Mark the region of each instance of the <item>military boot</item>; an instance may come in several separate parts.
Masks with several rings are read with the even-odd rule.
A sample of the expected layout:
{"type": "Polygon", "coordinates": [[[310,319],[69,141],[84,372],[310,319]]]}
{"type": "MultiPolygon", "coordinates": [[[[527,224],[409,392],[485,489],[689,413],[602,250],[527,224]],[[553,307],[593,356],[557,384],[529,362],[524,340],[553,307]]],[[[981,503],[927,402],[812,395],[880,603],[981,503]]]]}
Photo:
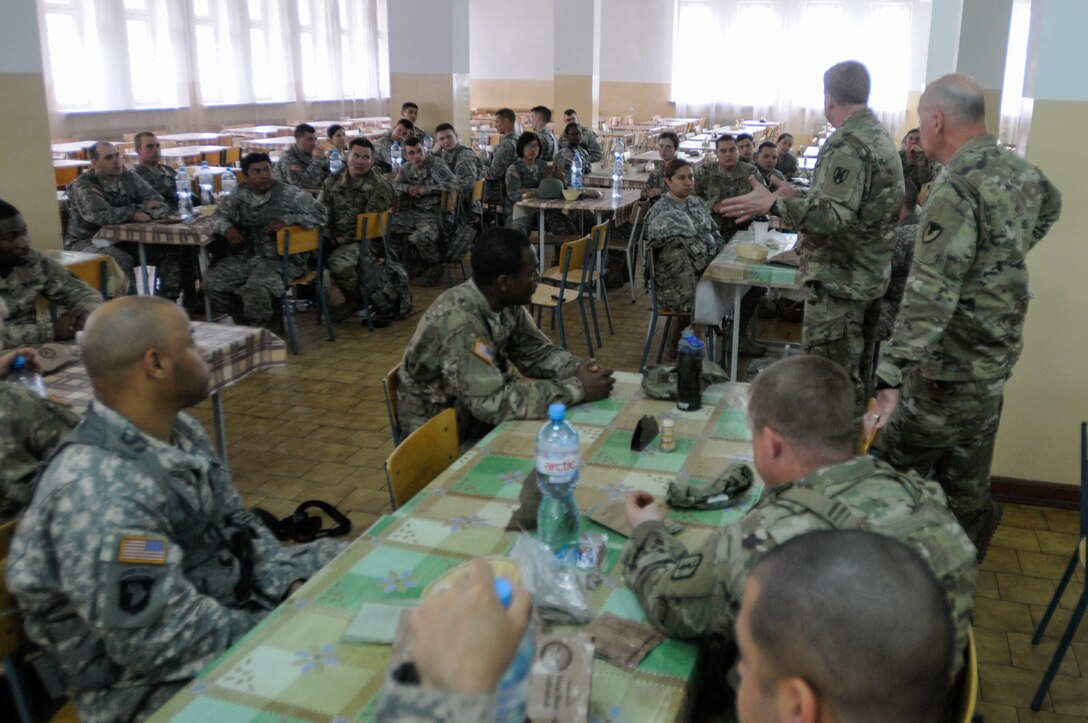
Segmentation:
{"type": "Polygon", "coordinates": [[[345,301],[329,310],[329,315],[332,321],[336,322],[340,322],[349,318],[362,307],[362,299],[360,294],[356,291],[353,292],[345,295],[345,301]]]}

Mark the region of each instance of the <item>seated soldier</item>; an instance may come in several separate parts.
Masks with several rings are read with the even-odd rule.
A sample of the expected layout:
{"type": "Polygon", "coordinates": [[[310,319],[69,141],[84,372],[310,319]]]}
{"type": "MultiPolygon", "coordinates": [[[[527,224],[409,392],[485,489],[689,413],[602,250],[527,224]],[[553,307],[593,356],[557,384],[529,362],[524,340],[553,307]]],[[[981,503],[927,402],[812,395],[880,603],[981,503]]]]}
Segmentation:
{"type": "Polygon", "coordinates": [[[339,124],[331,124],[326,131],[328,140],[331,146],[339,151],[345,158],[349,151],[349,146],[347,134],[343,126],[339,124]]]}
{"type": "MultiPolygon", "coordinates": [[[[64,405],[50,399],[42,399],[21,384],[5,381],[17,356],[23,356],[30,369],[37,370],[40,366],[36,352],[29,346],[0,354],[0,522],[18,516],[30,501],[39,466],[52,452],[57,445],[78,423],[80,416],[64,405]]],[[[0,298],[0,336],[3,332],[7,308],[0,298]]]]}
{"type": "Polygon", "coordinates": [[[538,282],[537,260],[527,236],[511,228],[490,228],[474,240],[471,253],[472,279],[441,294],[424,314],[406,350],[398,374],[397,407],[402,435],[407,435],[446,407],[455,408],[462,442],[481,438],[490,428],[508,419],[544,419],[551,402],[570,404],[608,397],[614,384],[611,370],[602,369],[592,360],[583,361],[551,343],[535,325],[524,305],[529,303],[538,282]]]}
{"type": "MultiPolygon", "coordinates": [[[[116,261],[128,280],[131,293],[136,293],[134,269],[138,262],[138,252],[134,243],[113,244],[104,248],[97,248],[91,241],[102,226],[129,223],[144,223],[170,215],[171,210],[162,197],[135,172],[124,170],[120,152],[111,142],[97,142],[88,149],[92,166],[67,186],[69,219],[64,245],[67,250],[107,254],[116,261]]],[[[181,291],[176,249],[153,249],[160,284],[159,295],[176,300],[181,291]]]]}
{"type": "Polygon", "coordinates": [[[754,154],[755,148],[754,139],[752,135],[748,133],[740,133],[735,136],[738,150],[739,160],[744,163],[749,164],[754,164],[754,154]]]}
{"type": "Polygon", "coordinates": [[[392,231],[398,235],[406,235],[408,241],[415,249],[422,264],[426,270],[419,284],[425,287],[431,287],[438,284],[445,272],[445,261],[440,244],[442,229],[440,214],[442,193],[456,190],[457,180],[447,165],[440,159],[425,153],[422,143],[417,137],[411,137],[405,143],[406,162],[395,178],[393,187],[400,200],[397,213],[392,217],[392,231]]]}
{"type": "Polygon", "coordinates": [[[665,169],[669,161],[677,157],[680,141],[678,135],[672,131],[664,131],[659,135],[657,146],[661,160],[652,162],[653,169],[650,173],[643,195],[646,199],[656,199],[668,192],[665,176],[665,169]]]}
{"type": "Polygon", "coordinates": [[[402,103],[401,110],[401,120],[407,120],[411,125],[411,132],[422,141],[426,137],[427,133],[416,125],[418,118],[418,105],[410,101],[402,103]]]}
{"type": "MultiPolygon", "coordinates": [[[[540,140],[534,131],[525,131],[517,139],[516,150],[518,157],[507,170],[505,183],[506,195],[504,210],[507,226],[528,234],[533,217],[526,216],[515,220],[513,213],[514,205],[530,194],[538,192],[544,179],[552,178],[552,182],[559,183],[558,179],[554,179],[549,172],[548,165],[540,156],[540,140]]],[[[560,209],[549,209],[538,212],[545,214],[546,231],[557,234],[569,235],[578,233],[580,214],[564,212],[560,209]]]]}
{"type": "Polygon", "coordinates": [[[402,164],[404,160],[404,147],[407,140],[414,136],[414,127],[408,119],[401,118],[386,134],[374,141],[374,165],[383,173],[392,172],[392,150],[395,142],[400,145],[402,164]]]}
{"type": "Polygon", "coordinates": [[[351,140],[345,168],[327,177],[318,201],[329,210],[325,236],[332,251],[326,262],[331,276],[345,297],[344,302],[330,310],[330,317],[335,321],[344,321],[363,306],[363,289],[376,308],[366,310],[372,314],[371,324],[387,327],[389,319],[401,318],[411,312],[411,295],[407,288],[407,275],[399,263],[385,257],[381,239],[367,243],[368,256],[365,260],[366,269],[374,278],[361,279],[359,265],[359,241],[356,236],[358,214],[387,211],[392,208],[394,192],[391,184],[372,165],[373,146],[368,139],[361,137],[351,140]],[[398,290],[407,293],[407,309],[400,307],[405,294],[397,294],[398,290]]]}
{"type": "Polygon", "coordinates": [[[794,141],[794,137],[789,133],[783,133],[777,139],[776,146],[778,153],[778,159],[776,165],[777,170],[782,173],[786,180],[790,180],[798,173],[799,167],[799,163],[797,158],[791,151],[794,141]]]}
{"type": "Polygon", "coordinates": [[[210,370],[183,310],[163,299],[137,295],[111,301],[92,314],[81,342],[82,357],[96,394],[83,420],[58,448],[41,476],[12,543],[5,581],[19,603],[27,636],[41,647],[84,721],[144,720],[344,548],[337,540],[289,547],[281,546],[258,517],[246,510],[201,426],[181,411],[207,398],[210,370]]]}
{"type": "MultiPolygon", "coordinates": [[[[577,113],[573,108],[569,108],[564,111],[564,120],[565,126],[574,123],[579,125],[580,133],[580,145],[589,157],[590,162],[595,163],[601,161],[604,156],[596,132],[591,129],[580,124],[577,113]]],[[[559,139],[559,148],[567,146],[569,142],[564,132],[564,136],[559,139]]]]}
{"type": "MultiPolygon", "coordinates": [[[[226,255],[215,262],[205,275],[203,288],[215,311],[230,313],[237,324],[268,325],[280,309],[280,300],[286,289],[281,273],[281,257],[277,254],[276,233],[288,225],[312,228],[323,225],[327,217],[326,209],[308,192],[274,179],[270,159],[266,153],[249,153],[241,161],[245,181],[217,206],[211,222],[212,230],[226,237],[228,246],[226,255]]],[[[293,278],[304,274],[303,258],[293,255],[288,264],[288,275],[293,278]]]]}
{"type": "Polygon", "coordinates": [[[691,323],[691,314],[694,308],[695,288],[706,267],[722,248],[724,243],[705,204],[692,193],[694,185],[693,167],[686,160],[674,158],[665,167],[665,182],[669,190],[647,213],[645,238],[647,253],[654,253],[658,301],[663,309],[684,314],[673,321],[671,337],[666,341],[666,352],[670,358],[675,358],[681,331],[691,323]]]}
{"type": "Polygon", "coordinates": [[[957,651],[965,651],[977,571],[976,550],[950,511],[941,487],[912,473],[903,474],[870,457],[854,457],[854,393],[852,380],[837,364],[821,357],[800,354],[777,362],[760,373],[750,387],[748,414],[755,468],[766,488],[764,495],[742,518],[706,540],[699,550],[690,551],[666,529],[663,512],[648,492],[633,492],[626,500],[626,517],[633,531],[620,556],[626,582],[638,597],[650,623],[673,637],[684,638],[731,634],[748,573],[763,555],[791,538],[814,530],[860,528],[897,538],[918,550],[942,582],[956,625],[957,651]]]}
{"type": "Polygon", "coordinates": [[[786,177],[777,169],[778,149],[775,143],[769,140],[764,140],[759,144],[755,159],[756,172],[754,176],[763,186],[773,191],[779,186],[775,179],[780,183],[786,183],[786,177]]]}
{"type": "Polygon", "coordinates": [[[67,271],[63,266],[31,248],[29,231],[23,217],[15,207],[0,200],[0,300],[6,302],[8,322],[0,333],[0,349],[11,348],[22,345],[34,345],[73,339],[76,332],[82,329],[86,317],[104,301],[99,293],[67,271]],[[42,297],[59,308],[60,312],[55,322],[46,314],[38,314],[38,299],[42,297]]]}
{"type": "Polygon", "coordinates": [[[897,231],[896,244],[892,254],[890,279],[882,301],[881,316],[877,334],[878,341],[886,341],[891,337],[912,265],[919,220],[917,207],[919,192],[918,188],[912,181],[905,181],[905,190],[903,203],[900,210],[897,231]]]}
{"type": "Polygon", "coordinates": [[[552,112],[548,107],[541,105],[531,108],[532,129],[538,137],[541,148],[540,157],[546,162],[552,162],[558,147],[558,142],[552,130],[547,127],[552,118],[552,112]]]}
{"type": "Polygon", "coordinates": [[[747,577],[736,627],[740,681],[736,699],[739,723],[770,721],[817,723],[828,721],[895,721],[901,723],[930,723],[941,720],[954,658],[954,628],[943,589],[921,556],[910,547],[887,536],[858,530],[812,532],[789,540],[762,557],[747,577]]]}
{"type": "Polygon", "coordinates": [[[488,182],[487,194],[489,198],[499,199],[498,182],[504,180],[506,171],[516,158],[516,115],[510,108],[503,108],[495,113],[495,125],[501,137],[492,154],[491,160],[485,163],[485,178],[488,182]]]}
{"type": "Polygon", "coordinates": [[[295,144],[285,150],[273,168],[273,178],[284,183],[306,189],[316,189],[320,188],[328,171],[328,161],[316,137],[316,132],[313,126],[304,123],[296,126],[294,130],[295,144]]]}
{"type": "Polygon", "coordinates": [[[460,143],[457,133],[451,123],[442,123],[435,127],[436,144],[431,153],[444,160],[457,179],[457,189],[462,207],[468,210],[471,206],[471,199],[475,184],[484,177],[483,163],[473,150],[460,143]]]}
{"type": "Polygon", "coordinates": [[[576,157],[580,161],[584,178],[592,172],[590,156],[582,145],[581,127],[576,123],[569,123],[564,130],[563,139],[564,143],[556,153],[554,163],[556,175],[563,179],[564,186],[570,187],[572,183],[572,172],[576,157]]]}

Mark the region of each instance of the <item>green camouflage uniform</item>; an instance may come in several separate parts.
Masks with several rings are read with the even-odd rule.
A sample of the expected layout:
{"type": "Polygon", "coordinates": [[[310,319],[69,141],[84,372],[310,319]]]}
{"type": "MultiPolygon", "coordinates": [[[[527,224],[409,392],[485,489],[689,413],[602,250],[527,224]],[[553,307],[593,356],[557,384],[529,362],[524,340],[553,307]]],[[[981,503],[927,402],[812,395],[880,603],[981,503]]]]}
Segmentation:
{"type": "MultiPolygon", "coordinates": [[[[504,207],[506,225],[520,230],[528,235],[533,228],[534,215],[530,215],[514,220],[513,213],[514,204],[522,200],[524,191],[538,188],[542,180],[550,176],[548,164],[539,156],[530,167],[523,158],[517,158],[506,171],[506,197],[504,207]]],[[[556,234],[567,235],[579,233],[578,214],[567,214],[559,209],[548,209],[543,211],[545,215],[545,227],[547,232],[556,234]]]]}
{"type": "Polygon", "coordinates": [[[392,221],[392,231],[396,234],[407,235],[409,243],[415,246],[421,260],[427,266],[441,264],[443,259],[439,243],[442,232],[440,213],[442,192],[456,190],[457,179],[444,161],[433,156],[426,156],[422,168],[417,168],[406,161],[393,183],[393,188],[406,208],[393,214],[392,221]],[[415,199],[406,194],[410,186],[421,186],[425,188],[425,195],[415,199]]]}
{"type": "Polygon", "coordinates": [[[329,171],[327,158],[315,155],[303,155],[294,145],[286,149],[273,167],[273,177],[284,183],[306,189],[316,189],[321,188],[323,182],[329,171]]]}
{"type": "Polygon", "coordinates": [[[916,475],[900,473],[869,457],[861,457],[817,470],[796,482],[769,489],[758,503],[738,521],[706,540],[701,549],[690,551],[666,530],[665,523],[653,521],[639,524],[619,556],[626,582],[637,596],[650,623],[674,638],[692,638],[716,633],[730,638],[740,606],[745,580],[761,557],[790,539],[817,530],[859,528],[897,538],[920,553],[943,585],[955,620],[958,652],[966,647],[977,574],[976,551],[948,509],[940,487],[916,475]],[[907,523],[912,516],[918,525],[907,523]]]}
{"type": "MultiPolygon", "coordinates": [[[[195,298],[196,280],[199,275],[199,251],[196,247],[156,248],[150,245],[147,250],[160,258],[163,252],[175,254],[182,289],[186,294],[186,305],[195,298]]],[[[171,166],[160,163],[153,169],[138,163],[133,170],[157,192],[167,204],[173,213],[177,213],[178,203],[176,184],[177,171],[171,166]]],[[[201,195],[197,192],[190,197],[194,205],[199,205],[201,195]]]]}
{"type": "Polygon", "coordinates": [[[700,198],[692,194],[682,201],[666,192],[650,210],[646,219],[646,239],[647,253],[656,252],[655,267],[658,300],[664,310],[690,313],[694,306],[695,287],[707,266],[723,247],[724,243],[707,207],[700,198]]]}
{"type": "MultiPolygon", "coordinates": [[[[153,188],[172,210],[176,212],[178,205],[176,185],[177,170],[167,164],[157,163],[154,169],[140,164],[135,165],[132,170],[153,188]]],[[[194,204],[200,200],[198,195],[193,195],[194,204]]]]}
{"type": "Polygon", "coordinates": [[[79,415],[70,409],[53,401],[39,398],[21,384],[0,382],[0,522],[19,515],[30,501],[39,464],[49,456],[57,445],[79,422],[79,415]]]}
{"type": "Polygon", "coordinates": [[[509,306],[495,314],[483,294],[471,280],[442,293],[423,316],[407,348],[398,374],[397,407],[402,434],[408,434],[446,407],[455,408],[462,441],[479,438],[482,425],[496,425],[507,419],[545,419],[549,403],[558,401],[569,405],[582,401],[585,389],[575,375],[580,359],[555,345],[537,328],[524,306],[509,306]]]}
{"type": "Polygon", "coordinates": [[[777,168],[766,174],[758,165],[754,165],[756,170],[754,174],[757,180],[762,185],[773,192],[777,187],[771,181],[776,178],[782,182],[786,182],[786,178],[777,168]]]}
{"type": "Polygon", "coordinates": [[[669,191],[666,185],[665,168],[665,161],[652,161],[652,170],[650,171],[646,185],[646,190],[655,189],[660,189],[663,195],[669,191]]]}
{"type": "Polygon", "coordinates": [[[881,315],[877,338],[879,342],[890,339],[911,267],[919,219],[916,214],[912,214],[900,222],[897,228],[897,238],[891,261],[891,273],[889,283],[882,300],[881,315]]]}
{"type": "Polygon", "coordinates": [[[0,275],[0,297],[8,306],[8,316],[0,332],[0,349],[48,343],[54,341],[54,326],[50,315],[46,312],[39,314],[37,304],[39,298],[44,298],[61,309],[79,308],[92,310],[102,304],[103,300],[100,293],[72,274],[59,264],[31,247],[26,263],[14,266],[6,277],[0,275]]]}
{"type": "Polygon", "coordinates": [[[455,693],[397,681],[388,676],[375,705],[375,719],[380,723],[446,723],[454,721],[489,721],[495,718],[496,693],[455,693]]]}
{"type": "Polygon", "coordinates": [[[484,176],[487,181],[485,194],[488,199],[501,200],[498,182],[504,180],[508,167],[517,159],[516,144],[517,136],[512,132],[502,137],[495,148],[490,161],[485,164],[484,176]]]}
{"type": "Polygon", "coordinates": [[[904,185],[894,143],[870,109],[863,109],[850,116],[822,145],[813,174],[811,190],[803,196],[778,199],[777,208],[786,225],[801,232],[799,244],[800,278],[807,288],[802,335],[803,351],[833,360],[849,373],[855,386],[856,413],[859,419],[865,410],[883,295],[890,275],[890,260],[895,244],[898,215],[904,197],[904,185]]]}
{"type": "Polygon", "coordinates": [[[707,162],[695,169],[695,179],[694,194],[702,199],[710,211],[722,238],[728,242],[737,230],[746,226],[738,223],[733,218],[714,213],[712,208],[722,200],[746,194],[752,190],[748,177],[756,173],[756,167],[739,160],[737,164],[731,171],[725,171],[716,163],[707,162]]]}
{"type": "Polygon", "coordinates": [[[920,221],[913,263],[891,340],[883,351],[877,375],[886,385],[903,387],[900,406],[887,427],[887,459],[898,468],[912,467],[939,480],[949,497],[950,506],[976,542],[989,524],[991,506],[989,474],[1003,398],[1003,387],[1021,353],[1023,344],[1022,330],[1030,296],[1026,255],[1060,217],[1061,195],[1040,170],[998,146],[993,136],[980,136],[960,146],[932,188],[920,221]]]}
{"type": "Polygon", "coordinates": [[[575,155],[581,158],[583,173],[583,177],[588,176],[591,172],[591,162],[589,154],[581,146],[576,149],[571,149],[568,145],[559,149],[556,153],[554,159],[554,164],[557,171],[561,176],[566,187],[571,187],[571,176],[575,155]]]}
{"type": "MultiPolygon", "coordinates": [[[[391,152],[393,144],[392,132],[388,131],[384,135],[373,141],[373,163],[381,171],[388,172],[392,170],[392,161],[391,152]]],[[[403,142],[401,146],[403,161],[403,142]]]]}
{"type": "Polygon", "coordinates": [[[779,156],[776,166],[776,169],[788,180],[793,178],[799,172],[799,162],[797,157],[792,152],[788,152],[779,156]]]}
{"type": "MultiPolygon", "coordinates": [[[[169,216],[172,212],[167,202],[150,185],[134,172],[126,170],[115,180],[101,179],[94,170],[83,173],[67,187],[69,219],[64,245],[69,250],[109,255],[117,262],[128,280],[130,289],[136,291],[134,270],[139,258],[136,243],[115,244],[102,248],[94,246],[92,239],[102,226],[130,223],[137,212],[147,213],[153,220],[169,216]],[[146,205],[154,200],[167,204],[150,210],[146,205]]],[[[182,283],[179,262],[180,252],[177,248],[149,245],[146,251],[149,264],[156,266],[156,274],[160,285],[158,294],[174,300],[180,295],[182,283]]]]}
{"type": "Polygon", "coordinates": [[[484,177],[483,163],[473,150],[460,143],[453,151],[447,151],[437,146],[434,154],[444,161],[457,178],[457,189],[461,202],[467,206],[470,202],[475,183],[484,177]]]}
{"type": "Polygon", "coordinates": [[[23,614],[25,631],[55,665],[84,722],[142,720],[237,641],[279,603],[293,582],[310,577],[344,547],[339,541],[324,540],[308,545],[282,547],[255,515],[246,511],[200,425],[182,413],[175,419],[170,444],[146,434],[112,409],[94,401],[83,420],[48,461],[12,543],[5,579],[23,614]]]}
{"type": "MultiPolygon", "coordinates": [[[[596,132],[584,126],[580,126],[582,141],[579,147],[585,151],[591,162],[600,162],[603,158],[603,152],[596,132]]],[[[569,144],[566,139],[565,134],[558,136],[558,142],[557,149],[567,148],[569,144]]]]}
{"type": "Polygon", "coordinates": [[[548,162],[553,161],[559,145],[555,135],[551,129],[545,127],[538,131],[534,130],[539,139],[541,149],[539,157],[548,162]]]}
{"type": "MultiPolygon", "coordinates": [[[[224,235],[231,226],[237,229],[246,241],[238,247],[230,247],[226,256],[215,263],[206,273],[203,288],[215,310],[235,314],[248,324],[263,325],[270,322],[286,288],[281,275],[281,258],[277,255],[275,234],[268,233],[264,228],[274,220],[282,220],[285,224],[312,228],[322,226],[327,219],[327,210],[311,194],[296,187],[274,180],[268,192],[262,196],[256,195],[248,184],[241,184],[217,206],[210,225],[214,232],[224,235]]],[[[288,277],[296,277],[305,272],[305,257],[293,255],[288,265],[288,277]]]]}
{"type": "Polygon", "coordinates": [[[924,184],[931,182],[936,178],[941,169],[939,164],[926,156],[925,151],[919,151],[912,160],[908,158],[905,148],[899,152],[900,160],[903,172],[904,180],[913,182],[917,188],[921,189],[924,184]]]}

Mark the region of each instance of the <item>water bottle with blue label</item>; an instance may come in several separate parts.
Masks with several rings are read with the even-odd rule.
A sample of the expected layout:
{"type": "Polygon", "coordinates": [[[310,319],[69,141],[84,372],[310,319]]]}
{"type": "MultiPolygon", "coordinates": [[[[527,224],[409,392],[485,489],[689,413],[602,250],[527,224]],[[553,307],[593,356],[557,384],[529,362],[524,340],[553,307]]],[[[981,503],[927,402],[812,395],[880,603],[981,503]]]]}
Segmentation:
{"type": "Polygon", "coordinates": [[[43,399],[47,398],[47,393],[42,376],[37,372],[30,368],[24,355],[19,354],[15,357],[11,364],[8,380],[12,383],[19,383],[26,387],[30,392],[43,399]]]}
{"type": "Polygon", "coordinates": [[[543,497],[538,509],[538,539],[549,547],[558,558],[573,563],[579,540],[580,513],[574,495],[578,480],[579,466],[579,440],[577,431],[565,420],[565,406],[560,403],[552,403],[548,411],[550,421],[543,426],[537,436],[536,453],[537,483],[543,497]]]}

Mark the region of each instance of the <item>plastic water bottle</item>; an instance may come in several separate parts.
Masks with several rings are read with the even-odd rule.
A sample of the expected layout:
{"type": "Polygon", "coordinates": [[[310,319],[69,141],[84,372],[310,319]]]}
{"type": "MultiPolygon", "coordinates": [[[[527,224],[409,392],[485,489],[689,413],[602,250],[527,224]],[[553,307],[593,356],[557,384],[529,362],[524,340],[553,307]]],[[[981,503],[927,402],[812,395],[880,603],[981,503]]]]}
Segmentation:
{"type": "Polygon", "coordinates": [[[343,168],[344,163],[342,154],[338,148],[334,147],[329,154],[329,169],[330,173],[335,173],[343,168]]]}
{"type": "MultiPolygon", "coordinates": [[[[531,671],[535,650],[535,642],[530,624],[523,635],[514,658],[498,684],[495,721],[499,723],[520,723],[527,718],[527,703],[530,689],[531,671]]],[[[495,582],[495,590],[504,609],[509,608],[513,598],[513,587],[507,578],[497,578],[495,582]]]]}
{"type": "Polygon", "coordinates": [[[434,140],[430,133],[426,133],[422,142],[425,154],[429,155],[433,147],[434,140]]]}
{"type": "Polygon", "coordinates": [[[208,165],[206,159],[198,170],[197,175],[198,184],[201,189],[201,205],[214,205],[214,175],[208,165]]]}
{"type": "Polygon", "coordinates": [[[542,500],[538,509],[538,538],[559,558],[573,563],[578,546],[580,515],[574,496],[579,470],[579,442],[578,433],[565,419],[565,406],[561,403],[554,403],[549,406],[549,420],[537,435],[537,483],[542,493],[542,500]]]}
{"type": "Polygon", "coordinates": [[[691,329],[684,329],[678,348],[677,391],[677,407],[684,411],[694,411],[701,408],[701,375],[704,344],[691,329]]]}
{"type": "Polygon", "coordinates": [[[228,169],[221,177],[221,191],[223,195],[228,195],[233,192],[237,185],[237,180],[233,170],[228,169]]]}
{"type": "Polygon", "coordinates": [[[612,180],[612,197],[614,200],[621,199],[623,194],[624,174],[624,147],[622,139],[617,138],[614,153],[614,158],[612,180]]]}
{"type": "Polygon", "coordinates": [[[391,164],[394,172],[399,171],[402,164],[403,158],[401,148],[399,141],[394,141],[391,150],[391,164]]]}
{"type": "Polygon", "coordinates": [[[9,378],[11,382],[15,382],[23,384],[29,391],[41,398],[47,398],[47,392],[41,375],[29,367],[25,356],[20,354],[16,356],[11,364],[9,378]]]}
{"type": "Polygon", "coordinates": [[[583,189],[583,184],[584,170],[581,155],[575,151],[572,162],[570,188],[575,189],[583,189]]]}
{"type": "Polygon", "coordinates": [[[484,131],[480,131],[477,142],[478,146],[481,151],[485,151],[488,145],[489,135],[484,131]]]}
{"type": "Polygon", "coordinates": [[[175,185],[177,194],[178,209],[178,213],[182,221],[191,221],[193,217],[192,199],[191,198],[192,186],[191,181],[184,167],[182,167],[176,177],[175,185]]]}

